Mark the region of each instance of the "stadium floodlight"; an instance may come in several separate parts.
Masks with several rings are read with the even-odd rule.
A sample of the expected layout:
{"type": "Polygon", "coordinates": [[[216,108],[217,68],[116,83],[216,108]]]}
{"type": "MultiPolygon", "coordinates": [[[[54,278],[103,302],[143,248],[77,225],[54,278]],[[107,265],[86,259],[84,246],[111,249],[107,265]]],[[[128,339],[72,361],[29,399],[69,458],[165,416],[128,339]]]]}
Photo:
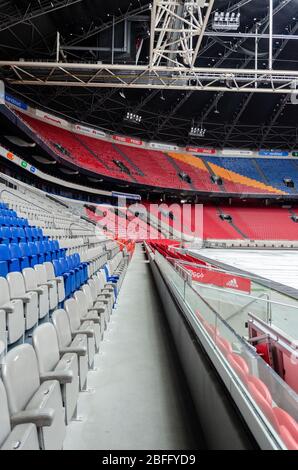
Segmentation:
{"type": "Polygon", "coordinates": [[[142,116],[139,115],[131,112],[127,112],[127,113],[124,118],[124,121],[137,124],[140,124],[142,120],[142,116]]]}
{"type": "Polygon", "coordinates": [[[239,11],[237,14],[234,12],[231,13],[227,12],[215,12],[212,27],[215,30],[229,30],[236,31],[239,29],[240,25],[240,18],[241,16],[239,11]]]}
{"type": "Polygon", "coordinates": [[[202,126],[192,126],[190,132],[189,131],[189,136],[194,137],[204,137],[206,133],[206,129],[202,126]]]}

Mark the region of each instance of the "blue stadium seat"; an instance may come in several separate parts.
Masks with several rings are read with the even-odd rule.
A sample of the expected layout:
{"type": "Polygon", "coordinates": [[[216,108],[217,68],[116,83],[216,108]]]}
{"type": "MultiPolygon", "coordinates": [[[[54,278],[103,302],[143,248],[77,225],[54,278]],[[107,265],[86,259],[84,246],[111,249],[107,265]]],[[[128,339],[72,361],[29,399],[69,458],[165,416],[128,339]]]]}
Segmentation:
{"type": "Polygon", "coordinates": [[[11,229],[12,228],[3,226],[1,227],[0,228],[0,240],[1,244],[7,244],[7,245],[11,242],[12,238],[11,229]]]}
{"type": "Polygon", "coordinates": [[[0,276],[2,277],[6,277],[9,271],[8,260],[9,262],[10,257],[10,253],[8,249],[8,246],[3,244],[0,244],[0,276]]]}
{"type": "Polygon", "coordinates": [[[27,242],[30,253],[30,256],[29,256],[31,267],[33,267],[37,264],[39,264],[39,259],[37,246],[36,246],[35,242],[27,242]]]}

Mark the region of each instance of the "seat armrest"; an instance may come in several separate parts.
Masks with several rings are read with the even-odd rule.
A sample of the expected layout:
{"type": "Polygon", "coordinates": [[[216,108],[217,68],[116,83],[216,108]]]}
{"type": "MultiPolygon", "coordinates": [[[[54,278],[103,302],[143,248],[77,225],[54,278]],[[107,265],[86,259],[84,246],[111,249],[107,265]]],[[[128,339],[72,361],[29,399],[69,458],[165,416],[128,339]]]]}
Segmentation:
{"type": "Polygon", "coordinates": [[[10,300],[20,300],[25,304],[29,303],[30,302],[30,298],[26,296],[17,296],[19,297],[15,297],[10,300]]]}
{"type": "Polygon", "coordinates": [[[71,383],[73,379],[73,374],[71,370],[66,370],[64,371],[52,371],[41,374],[40,373],[40,378],[41,382],[44,382],[50,380],[57,380],[60,384],[64,384],[71,383]]]}
{"type": "Polygon", "coordinates": [[[88,316],[88,320],[95,322],[93,323],[97,323],[99,324],[101,323],[100,318],[99,316],[88,316]]]}
{"type": "Polygon", "coordinates": [[[86,329],[87,330],[75,330],[72,334],[73,337],[77,335],[77,334],[81,334],[85,335],[89,338],[95,337],[94,336],[94,331],[86,329]]]}
{"type": "Polygon", "coordinates": [[[71,353],[76,354],[79,356],[86,356],[87,352],[87,349],[83,347],[79,348],[81,347],[75,348],[77,347],[68,347],[60,349],[60,355],[63,356],[64,354],[71,353]]]}
{"type": "Polygon", "coordinates": [[[41,289],[37,289],[39,288],[35,289],[30,289],[31,292],[35,292],[39,295],[42,295],[43,294],[43,290],[41,289]]]}
{"type": "Polygon", "coordinates": [[[0,309],[5,311],[5,312],[9,314],[10,312],[10,314],[14,312],[14,310],[13,306],[5,304],[6,305],[2,305],[0,309]]]}
{"type": "Polygon", "coordinates": [[[55,414],[55,409],[50,408],[42,411],[38,409],[28,410],[21,411],[11,416],[11,422],[12,426],[23,424],[32,423],[38,427],[51,426],[53,422],[55,414]]]}
{"type": "Polygon", "coordinates": [[[88,308],[88,312],[97,311],[95,312],[103,313],[105,312],[105,308],[103,307],[93,307],[89,309],[88,308]]]}
{"type": "Polygon", "coordinates": [[[50,288],[52,288],[55,286],[50,282],[45,282],[47,283],[39,284],[37,285],[40,286],[46,286],[50,288]]]}

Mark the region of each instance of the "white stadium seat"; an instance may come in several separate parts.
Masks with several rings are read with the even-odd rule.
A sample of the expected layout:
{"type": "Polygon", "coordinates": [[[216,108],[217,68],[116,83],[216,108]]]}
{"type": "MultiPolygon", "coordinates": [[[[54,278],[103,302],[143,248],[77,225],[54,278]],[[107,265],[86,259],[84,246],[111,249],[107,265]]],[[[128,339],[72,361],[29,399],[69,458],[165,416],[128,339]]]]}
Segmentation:
{"type": "MultiPolygon", "coordinates": [[[[101,319],[101,312],[95,311],[89,311],[88,306],[88,302],[85,293],[81,290],[79,290],[74,293],[74,299],[76,300],[79,313],[82,321],[89,320],[95,324],[93,326],[95,334],[95,342],[96,350],[98,351],[100,346],[100,342],[102,337],[102,331],[103,331],[101,327],[102,323],[104,324],[101,319]]],[[[104,314],[104,308],[102,312],[104,314]]]]}
{"type": "Polygon", "coordinates": [[[95,340],[94,323],[90,321],[83,321],[81,320],[76,300],[74,299],[69,299],[65,301],[64,307],[69,319],[72,335],[74,336],[78,334],[83,334],[87,336],[88,348],[88,358],[89,368],[93,368],[94,363],[95,347],[95,340]]]}
{"type": "Polygon", "coordinates": [[[68,424],[76,413],[78,395],[79,391],[78,362],[77,355],[70,352],[60,355],[57,334],[54,326],[50,323],[45,323],[36,328],[33,334],[33,346],[35,350],[38,362],[40,374],[46,374],[54,379],[59,381],[61,386],[63,401],[66,413],[66,423],[68,424]]]}
{"type": "Polygon", "coordinates": [[[0,276],[0,307],[2,322],[2,329],[5,323],[5,331],[0,333],[1,340],[5,342],[7,337],[7,344],[10,345],[23,338],[25,330],[25,324],[23,302],[20,300],[11,300],[10,295],[8,283],[6,279],[0,276]]]}
{"type": "Polygon", "coordinates": [[[60,386],[58,380],[48,380],[46,374],[40,378],[37,359],[34,349],[30,344],[24,344],[14,348],[7,353],[2,368],[2,376],[7,395],[11,421],[13,425],[21,424],[31,422],[37,426],[39,430],[39,443],[41,448],[47,450],[58,450],[62,448],[66,430],[65,419],[65,411],[63,407],[60,386]]]}
{"type": "Polygon", "coordinates": [[[65,293],[64,280],[62,276],[60,276],[56,277],[55,274],[53,264],[50,262],[45,262],[44,265],[46,269],[47,276],[47,280],[56,284],[56,288],[58,297],[58,302],[59,304],[64,301],[65,297],[65,293]]]}
{"type": "Polygon", "coordinates": [[[48,315],[50,310],[49,299],[49,289],[48,285],[41,285],[39,284],[37,272],[32,268],[24,268],[23,271],[23,276],[24,278],[26,291],[32,291],[37,293],[38,295],[39,318],[42,319],[48,315]]]}
{"type": "Polygon", "coordinates": [[[36,425],[32,423],[26,423],[17,425],[12,429],[11,425],[6,392],[3,383],[0,378],[0,450],[39,450],[39,443],[36,425]]]}
{"type": "Polygon", "coordinates": [[[21,300],[24,306],[25,324],[26,331],[32,329],[38,322],[39,315],[38,306],[38,296],[36,292],[26,292],[24,278],[20,272],[12,272],[7,275],[7,279],[9,287],[10,292],[10,296],[12,300],[21,300]]]}
{"type": "Polygon", "coordinates": [[[78,358],[79,371],[80,385],[80,390],[85,390],[86,388],[87,377],[88,367],[88,354],[87,350],[88,348],[87,339],[86,335],[78,334],[73,337],[71,332],[69,320],[66,312],[62,308],[54,311],[52,318],[53,323],[56,330],[60,354],[67,353],[73,353],[77,354],[78,358]]]}
{"type": "Polygon", "coordinates": [[[51,311],[58,307],[58,296],[57,285],[56,281],[49,281],[48,278],[46,268],[44,264],[39,264],[34,267],[38,277],[38,285],[47,285],[49,288],[49,297],[50,309],[51,311]]]}

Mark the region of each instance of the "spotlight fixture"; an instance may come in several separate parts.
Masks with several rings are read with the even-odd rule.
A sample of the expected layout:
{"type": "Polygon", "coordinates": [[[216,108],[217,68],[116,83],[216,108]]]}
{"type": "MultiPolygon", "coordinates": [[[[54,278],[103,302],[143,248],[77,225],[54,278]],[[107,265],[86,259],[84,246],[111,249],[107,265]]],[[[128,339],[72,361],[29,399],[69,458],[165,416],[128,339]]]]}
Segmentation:
{"type": "Polygon", "coordinates": [[[120,96],[124,99],[126,99],[126,95],[125,95],[123,90],[122,89],[119,93],[120,96]]]}
{"type": "Polygon", "coordinates": [[[231,13],[227,12],[215,12],[212,27],[215,30],[231,30],[236,31],[239,29],[240,25],[240,11],[236,14],[235,12],[231,13]]]}
{"type": "Polygon", "coordinates": [[[130,122],[131,123],[140,124],[142,120],[142,116],[139,115],[131,112],[127,112],[126,116],[124,117],[124,121],[130,122]]]}
{"type": "Polygon", "coordinates": [[[201,126],[200,127],[192,126],[190,131],[189,134],[190,137],[204,137],[206,133],[206,129],[201,126]]]}

